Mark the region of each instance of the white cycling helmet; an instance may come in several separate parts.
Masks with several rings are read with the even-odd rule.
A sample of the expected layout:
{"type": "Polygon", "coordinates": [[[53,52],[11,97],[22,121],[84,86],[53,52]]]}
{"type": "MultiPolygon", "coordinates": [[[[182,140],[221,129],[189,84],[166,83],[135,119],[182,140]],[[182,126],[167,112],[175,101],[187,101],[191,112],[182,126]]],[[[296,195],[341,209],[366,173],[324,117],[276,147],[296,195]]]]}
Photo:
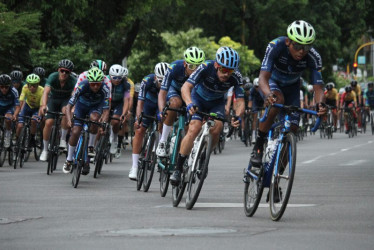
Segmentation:
{"type": "Polygon", "coordinates": [[[112,76],[118,76],[123,77],[125,69],[121,65],[117,64],[115,64],[111,66],[109,71],[109,75],[112,76]]]}
{"type": "Polygon", "coordinates": [[[123,77],[127,77],[128,75],[128,69],[125,67],[123,67],[124,69],[123,77]]]}
{"type": "Polygon", "coordinates": [[[313,85],[308,85],[308,90],[309,92],[313,91],[313,85]]]}
{"type": "Polygon", "coordinates": [[[345,89],[344,88],[340,88],[339,90],[339,94],[343,94],[345,91],[345,89]]]}
{"type": "Polygon", "coordinates": [[[161,62],[156,64],[155,69],[154,71],[156,76],[160,78],[164,78],[168,69],[169,64],[165,62],[161,62]]]}
{"type": "Polygon", "coordinates": [[[256,87],[260,86],[259,85],[259,78],[255,78],[253,81],[253,85],[256,87]]]}

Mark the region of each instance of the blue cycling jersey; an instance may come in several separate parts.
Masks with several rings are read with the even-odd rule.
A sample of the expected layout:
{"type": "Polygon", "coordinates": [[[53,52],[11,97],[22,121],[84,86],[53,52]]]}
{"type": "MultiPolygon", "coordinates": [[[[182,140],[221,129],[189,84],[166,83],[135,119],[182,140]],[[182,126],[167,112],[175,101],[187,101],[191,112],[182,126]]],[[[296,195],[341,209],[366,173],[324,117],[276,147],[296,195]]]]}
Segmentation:
{"type": "Polygon", "coordinates": [[[366,101],[365,105],[367,106],[374,107],[374,89],[373,91],[369,91],[367,88],[364,93],[364,97],[366,101]]]}
{"type": "Polygon", "coordinates": [[[171,85],[176,90],[180,92],[181,88],[184,83],[189,77],[185,74],[184,60],[179,60],[172,62],[169,66],[169,68],[165,77],[162,83],[161,88],[163,90],[168,91],[171,85]]]}
{"type": "Polygon", "coordinates": [[[155,78],[155,74],[150,74],[146,76],[142,80],[138,96],[138,100],[146,101],[146,99],[151,101],[152,102],[157,104],[158,102],[158,95],[159,89],[157,86],[157,82],[155,78]]]}
{"type": "Polygon", "coordinates": [[[197,68],[188,79],[187,82],[188,82],[194,85],[196,93],[202,98],[207,101],[212,101],[220,99],[224,99],[224,96],[231,86],[235,86],[234,87],[236,98],[244,98],[244,90],[240,86],[242,83],[242,77],[239,71],[235,70],[229,78],[227,82],[220,82],[217,74],[217,70],[214,66],[215,61],[211,60],[206,61],[197,68]]]}
{"type": "Polygon", "coordinates": [[[0,108],[2,109],[9,108],[14,106],[18,106],[20,105],[19,100],[18,90],[13,87],[12,86],[4,96],[0,90],[0,108]]]}
{"type": "Polygon", "coordinates": [[[130,91],[130,85],[124,77],[118,85],[116,85],[112,83],[112,102],[117,103],[122,102],[126,95],[129,95],[130,91]]]}
{"type": "Polygon", "coordinates": [[[103,82],[98,92],[94,93],[90,88],[88,80],[83,80],[78,86],[75,91],[73,96],[70,98],[69,103],[70,105],[74,105],[78,102],[79,102],[89,107],[95,106],[100,104],[103,103],[103,109],[107,109],[109,108],[109,104],[110,92],[109,87],[103,82]]]}
{"type": "Polygon", "coordinates": [[[261,70],[271,72],[271,79],[277,83],[281,87],[289,86],[298,83],[303,71],[307,68],[311,68],[311,85],[319,84],[323,84],[322,75],[321,77],[322,61],[321,57],[319,54],[313,47],[304,58],[299,61],[294,60],[291,55],[285,41],[287,37],[280,37],[275,39],[268,44],[262,63],[261,70]]]}

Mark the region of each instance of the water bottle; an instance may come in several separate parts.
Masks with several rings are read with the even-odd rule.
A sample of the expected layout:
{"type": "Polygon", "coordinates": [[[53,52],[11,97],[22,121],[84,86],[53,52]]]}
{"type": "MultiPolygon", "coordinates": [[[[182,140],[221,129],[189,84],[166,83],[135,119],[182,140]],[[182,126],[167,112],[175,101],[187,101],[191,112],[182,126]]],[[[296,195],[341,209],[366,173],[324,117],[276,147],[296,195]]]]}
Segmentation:
{"type": "Polygon", "coordinates": [[[169,145],[169,154],[172,155],[173,153],[175,143],[176,137],[176,135],[173,135],[171,138],[169,145]]]}
{"type": "Polygon", "coordinates": [[[271,157],[272,157],[273,153],[276,149],[276,147],[277,141],[272,139],[269,139],[266,150],[265,149],[265,154],[266,160],[265,160],[266,162],[270,161],[271,157]]]}

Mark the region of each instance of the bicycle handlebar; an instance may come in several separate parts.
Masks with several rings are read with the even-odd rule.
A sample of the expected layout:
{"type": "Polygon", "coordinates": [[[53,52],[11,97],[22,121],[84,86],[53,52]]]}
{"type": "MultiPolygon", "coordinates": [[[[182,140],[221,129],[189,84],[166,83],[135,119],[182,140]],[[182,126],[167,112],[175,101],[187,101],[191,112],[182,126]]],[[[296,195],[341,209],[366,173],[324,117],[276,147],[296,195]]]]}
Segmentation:
{"type": "MultiPolygon", "coordinates": [[[[272,107],[280,108],[286,110],[287,113],[297,112],[300,113],[305,113],[318,116],[317,115],[317,112],[313,110],[305,109],[295,106],[287,106],[282,104],[278,104],[276,103],[266,107],[264,115],[260,119],[259,121],[262,123],[263,122],[266,120],[269,112],[272,107]]],[[[312,129],[312,133],[313,132],[317,131],[321,121],[320,117],[318,117],[315,125],[312,129]]]]}
{"type": "Polygon", "coordinates": [[[46,111],[47,114],[51,114],[61,116],[65,116],[65,114],[61,112],[46,111]]]}
{"type": "Polygon", "coordinates": [[[85,119],[79,118],[74,115],[73,114],[73,118],[71,119],[81,121],[84,123],[89,123],[97,125],[104,128],[106,124],[107,123],[102,123],[94,121],[88,120],[90,119],[85,119]]]}

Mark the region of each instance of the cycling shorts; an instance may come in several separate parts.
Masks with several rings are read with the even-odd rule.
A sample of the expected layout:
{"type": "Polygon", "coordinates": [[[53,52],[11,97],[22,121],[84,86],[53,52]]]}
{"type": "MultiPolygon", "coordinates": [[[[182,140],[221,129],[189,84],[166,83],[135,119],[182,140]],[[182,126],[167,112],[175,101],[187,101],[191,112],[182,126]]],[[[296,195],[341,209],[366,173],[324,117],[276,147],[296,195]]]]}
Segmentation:
{"type": "Polygon", "coordinates": [[[168,91],[167,96],[166,102],[167,100],[168,102],[171,98],[176,97],[180,98],[182,101],[181,92],[176,89],[172,86],[171,85],[168,91]]]}
{"type": "MultiPolygon", "coordinates": [[[[225,110],[225,102],[224,98],[212,101],[207,101],[201,97],[200,96],[195,90],[195,88],[194,88],[191,95],[192,101],[198,108],[198,110],[207,113],[216,113],[219,117],[223,119],[224,118],[225,110]]],[[[195,113],[192,117],[191,120],[198,120],[202,121],[203,117],[202,116],[195,113]]]]}
{"type": "Polygon", "coordinates": [[[117,115],[121,116],[123,111],[123,102],[112,102],[112,105],[113,115],[117,115]]]}
{"type": "Polygon", "coordinates": [[[15,110],[14,106],[9,106],[7,107],[1,107],[0,110],[0,114],[1,116],[5,116],[7,114],[12,114],[12,115],[14,114],[14,110],[15,110]]]}
{"type": "Polygon", "coordinates": [[[30,116],[28,117],[38,116],[39,109],[38,107],[36,108],[32,108],[25,102],[23,107],[20,113],[20,117],[19,116],[18,123],[24,123],[24,118],[22,117],[21,116],[30,116]]]}
{"type": "MultiPolygon", "coordinates": [[[[150,116],[154,116],[158,114],[159,113],[158,109],[158,105],[157,104],[152,102],[148,100],[147,99],[144,103],[143,109],[143,113],[146,115],[150,116]]],[[[143,117],[142,120],[142,125],[144,128],[148,128],[152,123],[152,120],[151,120],[147,118],[143,117]]]]}
{"type": "MultiPolygon", "coordinates": [[[[49,97],[47,105],[48,109],[48,111],[55,112],[61,112],[63,107],[64,107],[68,104],[69,100],[69,98],[67,99],[58,99],[50,97],[49,97]]],[[[55,119],[55,116],[56,115],[47,113],[46,115],[46,119],[55,119]]]]}
{"type": "MultiPolygon", "coordinates": [[[[91,106],[87,106],[82,103],[78,101],[75,106],[75,108],[74,115],[79,118],[84,119],[86,119],[86,116],[90,116],[93,113],[97,113],[100,115],[102,114],[103,106],[106,104],[103,102],[97,105],[91,106]]],[[[83,122],[82,121],[74,120],[74,126],[83,126],[83,122]]]]}

